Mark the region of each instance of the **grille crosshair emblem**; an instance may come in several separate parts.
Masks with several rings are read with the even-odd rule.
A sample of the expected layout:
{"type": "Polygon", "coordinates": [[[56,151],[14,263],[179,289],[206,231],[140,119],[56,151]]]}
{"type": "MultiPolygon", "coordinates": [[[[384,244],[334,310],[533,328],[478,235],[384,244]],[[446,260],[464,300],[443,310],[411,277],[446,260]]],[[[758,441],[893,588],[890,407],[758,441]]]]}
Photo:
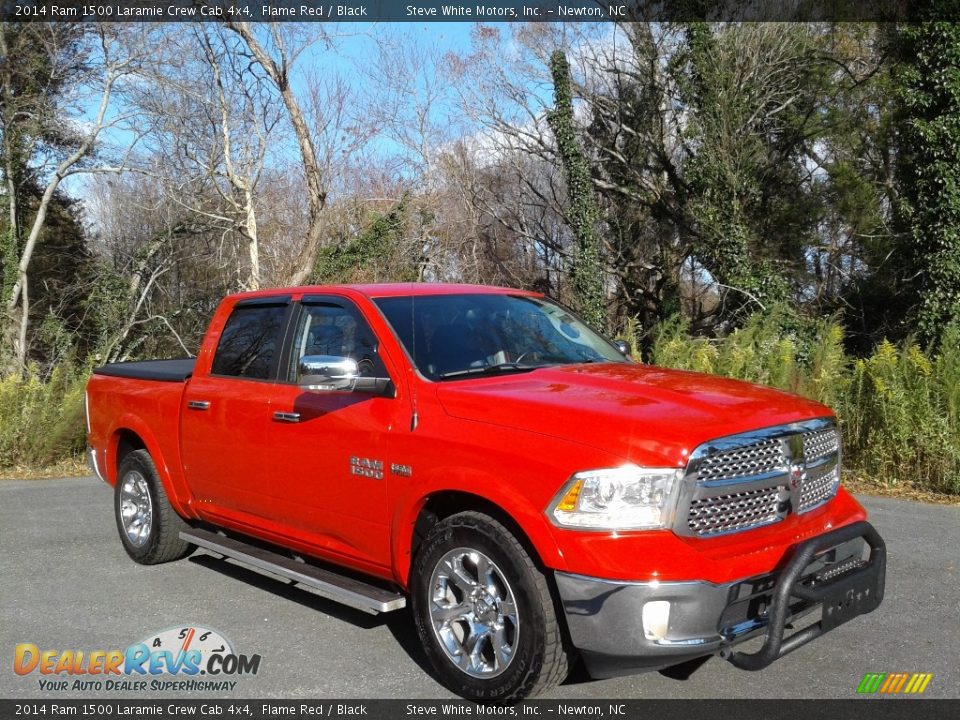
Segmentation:
{"type": "Polygon", "coordinates": [[[801,506],[801,498],[802,488],[807,478],[807,474],[804,451],[803,436],[799,434],[795,434],[782,439],[783,445],[784,457],[787,463],[789,489],[783,503],[780,507],[782,519],[801,506]]]}
{"type": "Polygon", "coordinates": [[[807,478],[804,450],[803,436],[799,434],[795,434],[783,439],[783,445],[784,455],[788,462],[789,474],[789,484],[791,489],[795,491],[799,489],[807,478]]]}
{"type": "Polygon", "coordinates": [[[806,479],[806,473],[804,467],[797,464],[791,465],[790,478],[790,487],[794,490],[799,489],[806,479]]]}

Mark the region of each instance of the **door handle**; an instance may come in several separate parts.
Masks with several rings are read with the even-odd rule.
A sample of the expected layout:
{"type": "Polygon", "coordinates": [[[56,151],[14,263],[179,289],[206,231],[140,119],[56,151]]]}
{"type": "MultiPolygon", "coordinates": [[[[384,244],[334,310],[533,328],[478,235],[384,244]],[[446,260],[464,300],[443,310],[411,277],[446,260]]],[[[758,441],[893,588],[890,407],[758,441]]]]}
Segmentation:
{"type": "Polygon", "coordinates": [[[208,401],[190,400],[187,404],[187,408],[194,410],[208,410],[210,407],[210,402],[208,401]]]}
{"type": "Polygon", "coordinates": [[[300,414],[295,412],[278,412],[273,413],[274,420],[283,422],[296,423],[300,421],[300,414]]]}

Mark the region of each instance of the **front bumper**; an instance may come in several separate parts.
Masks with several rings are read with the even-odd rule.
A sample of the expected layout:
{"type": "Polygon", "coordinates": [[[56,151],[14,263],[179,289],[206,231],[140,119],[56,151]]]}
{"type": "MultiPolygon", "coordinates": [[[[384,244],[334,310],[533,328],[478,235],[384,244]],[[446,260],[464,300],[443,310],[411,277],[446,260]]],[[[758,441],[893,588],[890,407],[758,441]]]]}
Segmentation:
{"type": "Polygon", "coordinates": [[[579,649],[593,677],[605,677],[663,668],[704,655],[719,654],[743,669],[758,670],[836,626],[875,609],[883,598],[885,571],[885,545],[876,530],[868,522],[856,522],[797,545],[780,568],[763,576],[720,585],[702,581],[633,583],[605,580],[557,572],[556,581],[573,644],[579,649]],[[669,614],[665,627],[644,627],[643,607],[653,601],[669,601],[669,614]],[[784,633],[799,619],[821,608],[820,620],[785,638],[784,633]],[[758,636],[766,638],[760,650],[751,654],[734,651],[732,646],[758,636]],[[862,556],[869,547],[869,557],[862,556]]]}

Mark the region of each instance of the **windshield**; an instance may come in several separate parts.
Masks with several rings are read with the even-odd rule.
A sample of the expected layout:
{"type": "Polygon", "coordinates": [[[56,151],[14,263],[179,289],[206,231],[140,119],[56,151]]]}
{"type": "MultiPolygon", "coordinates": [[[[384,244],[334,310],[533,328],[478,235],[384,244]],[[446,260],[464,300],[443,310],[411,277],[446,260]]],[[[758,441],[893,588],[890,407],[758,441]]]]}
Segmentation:
{"type": "Polygon", "coordinates": [[[431,379],[443,379],[499,372],[522,372],[550,365],[595,362],[626,362],[624,356],[609,342],[561,306],[540,298],[499,294],[467,294],[406,297],[390,297],[374,299],[420,372],[431,379]]]}

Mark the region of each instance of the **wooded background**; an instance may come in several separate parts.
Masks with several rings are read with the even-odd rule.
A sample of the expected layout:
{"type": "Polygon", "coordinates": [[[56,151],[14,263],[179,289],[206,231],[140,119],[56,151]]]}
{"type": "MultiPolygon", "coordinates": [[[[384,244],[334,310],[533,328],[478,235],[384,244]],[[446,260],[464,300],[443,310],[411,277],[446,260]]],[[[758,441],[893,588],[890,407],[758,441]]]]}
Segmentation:
{"type": "Polygon", "coordinates": [[[476,25],[469,44],[452,53],[399,25],[365,27],[361,61],[344,50],[358,43],[356,26],[316,24],[0,24],[1,265],[4,318],[0,350],[0,467],[46,464],[83,450],[82,387],[91,367],[110,361],[193,354],[216,304],[229,291],[304,283],[416,280],[490,283],[541,290],[579,309],[593,325],[630,340],[643,360],[764,382],[821,399],[839,410],[850,465],[870,480],[960,493],[960,27],[949,23],[540,24],[476,25]]]}

